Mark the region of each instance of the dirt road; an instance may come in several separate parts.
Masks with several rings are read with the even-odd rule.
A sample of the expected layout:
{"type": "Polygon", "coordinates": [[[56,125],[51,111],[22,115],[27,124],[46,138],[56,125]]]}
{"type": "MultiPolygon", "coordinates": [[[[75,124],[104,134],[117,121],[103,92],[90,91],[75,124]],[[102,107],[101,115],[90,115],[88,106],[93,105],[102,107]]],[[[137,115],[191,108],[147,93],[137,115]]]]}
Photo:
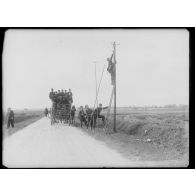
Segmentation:
{"type": "Polygon", "coordinates": [[[113,150],[103,143],[96,140],[82,132],[78,129],[74,127],[70,127],[66,125],[58,124],[51,127],[49,119],[43,118],[20,131],[6,138],[3,142],[3,164],[7,167],[76,167],[134,167],[163,166],[180,166],[177,162],[171,161],[155,162],[149,161],[145,162],[141,161],[131,161],[127,159],[120,154],[113,150]]]}

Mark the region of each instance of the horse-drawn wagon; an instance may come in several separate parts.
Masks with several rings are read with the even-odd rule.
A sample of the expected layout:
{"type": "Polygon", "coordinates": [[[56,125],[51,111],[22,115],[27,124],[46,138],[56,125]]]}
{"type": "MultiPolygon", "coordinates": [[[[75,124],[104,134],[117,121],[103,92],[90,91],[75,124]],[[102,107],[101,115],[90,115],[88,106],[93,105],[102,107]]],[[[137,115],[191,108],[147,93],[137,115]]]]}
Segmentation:
{"type": "Polygon", "coordinates": [[[64,123],[68,123],[70,126],[71,120],[71,109],[73,100],[72,97],[72,93],[69,89],[69,93],[68,91],[67,93],[65,89],[65,93],[63,90],[56,92],[53,91],[53,88],[49,95],[50,98],[52,102],[51,113],[50,120],[51,118],[51,125],[53,125],[55,123],[60,123],[58,122],[64,123]]]}

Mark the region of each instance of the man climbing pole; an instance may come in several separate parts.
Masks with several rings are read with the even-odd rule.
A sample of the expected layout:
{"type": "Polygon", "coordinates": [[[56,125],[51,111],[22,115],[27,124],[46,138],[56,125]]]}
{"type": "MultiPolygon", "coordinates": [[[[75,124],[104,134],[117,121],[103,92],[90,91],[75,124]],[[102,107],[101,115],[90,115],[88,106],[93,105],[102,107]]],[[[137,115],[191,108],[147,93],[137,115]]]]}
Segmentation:
{"type": "Polygon", "coordinates": [[[114,85],[115,83],[115,67],[116,61],[114,56],[114,59],[113,58],[113,53],[110,58],[107,58],[108,64],[107,70],[111,75],[111,84],[114,85]],[[112,61],[114,60],[114,62],[112,61]]]}

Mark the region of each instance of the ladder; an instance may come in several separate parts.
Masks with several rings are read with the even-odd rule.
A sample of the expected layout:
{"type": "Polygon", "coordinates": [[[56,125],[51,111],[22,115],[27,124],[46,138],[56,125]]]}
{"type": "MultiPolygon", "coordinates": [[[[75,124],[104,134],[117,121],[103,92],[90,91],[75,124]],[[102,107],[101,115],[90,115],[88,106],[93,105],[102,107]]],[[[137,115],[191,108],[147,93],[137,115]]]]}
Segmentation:
{"type": "Polygon", "coordinates": [[[108,117],[110,113],[112,102],[114,95],[114,87],[113,87],[110,99],[108,110],[106,116],[106,122],[104,128],[107,128],[107,123],[108,117]]]}

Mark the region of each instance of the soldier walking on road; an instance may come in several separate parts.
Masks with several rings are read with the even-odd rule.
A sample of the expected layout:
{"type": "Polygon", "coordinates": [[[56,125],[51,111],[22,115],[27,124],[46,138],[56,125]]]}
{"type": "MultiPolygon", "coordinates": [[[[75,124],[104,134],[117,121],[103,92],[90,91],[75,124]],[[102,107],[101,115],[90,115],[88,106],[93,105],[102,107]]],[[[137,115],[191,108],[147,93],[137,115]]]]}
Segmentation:
{"type": "Polygon", "coordinates": [[[10,126],[10,124],[13,129],[14,127],[14,114],[13,110],[10,109],[12,108],[8,108],[8,110],[6,116],[7,128],[11,127],[10,126]]]}

